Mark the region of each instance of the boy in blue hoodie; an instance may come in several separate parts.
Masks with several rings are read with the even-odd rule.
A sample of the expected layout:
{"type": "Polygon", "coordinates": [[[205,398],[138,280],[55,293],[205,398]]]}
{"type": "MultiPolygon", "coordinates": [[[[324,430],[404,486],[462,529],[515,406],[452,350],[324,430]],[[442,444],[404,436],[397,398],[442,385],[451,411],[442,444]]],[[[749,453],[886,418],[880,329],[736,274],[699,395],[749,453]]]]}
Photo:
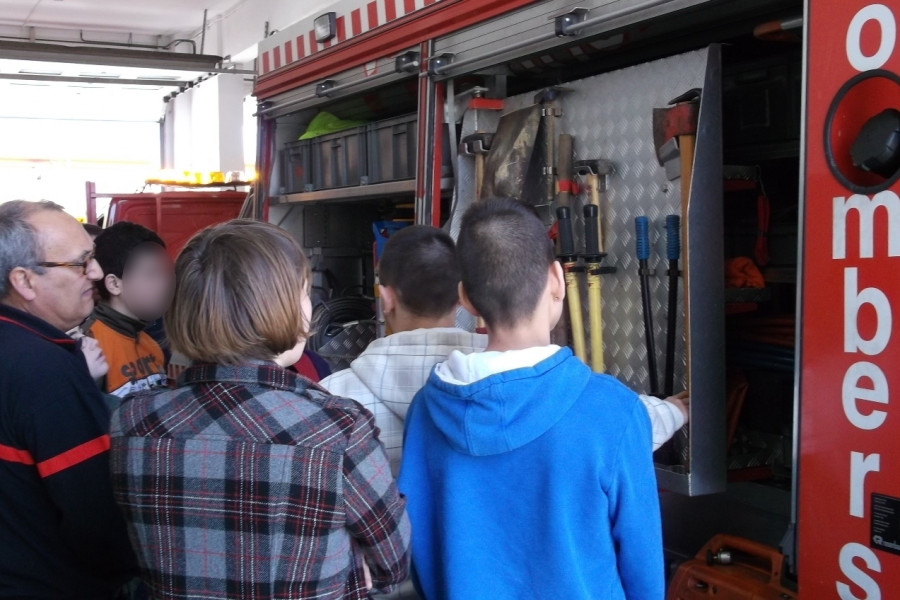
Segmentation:
{"type": "Polygon", "coordinates": [[[476,204],[465,215],[456,248],[461,270],[460,301],[468,311],[481,316],[487,325],[489,342],[485,352],[472,354],[455,353],[438,365],[408,411],[399,487],[408,498],[407,508],[413,528],[413,561],[418,587],[427,600],[596,599],[661,600],[664,590],[660,513],[651,452],[651,429],[648,414],[636,394],[609,376],[594,374],[566,348],[550,345],[550,332],[562,313],[566,283],[543,225],[531,209],[514,200],[498,199],[476,204]]]}

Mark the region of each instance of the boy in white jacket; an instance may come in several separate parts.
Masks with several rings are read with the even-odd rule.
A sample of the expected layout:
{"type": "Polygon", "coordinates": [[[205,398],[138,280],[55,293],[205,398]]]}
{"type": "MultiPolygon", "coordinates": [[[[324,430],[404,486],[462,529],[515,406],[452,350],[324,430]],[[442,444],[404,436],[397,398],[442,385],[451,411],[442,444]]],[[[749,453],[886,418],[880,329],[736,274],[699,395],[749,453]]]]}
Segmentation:
{"type": "Polygon", "coordinates": [[[382,311],[391,335],[375,340],[345,369],[324,379],[320,384],[334,394],[340,394],[358,401],[373,413],[389,458],[394,476],[398,475],[402,451],[404,419],[413,397],[424,385],[434,365],[445,360],[454,349],[466,354],[484,350],[488,337],[454,327],[458,301],[457,289],[460,278],[453,239],[440,229],[421,225],[413,225],[394,233],[386,244],[378,265],[382,311]]]}
{"type": "MultiPolygon", "coordinates": [[[[386,244],[378,266],[382,307],[386,323],[393,334],[373,341],[349,367],[323,380],[320,384],[334,395],[355,399],[373,413],[395,477],[398,473],[402,454],[404,418],[414,396],[423,387],[435,365],[444,362],[455,349],[465,354],[483,351],[487,344],[487,336],[454,328],[458,299],[459,270],[452,238],[440,229],[415,224],[394,234],[386,244]]],[[[648,396],[639,396],[650,416],[654,451],[670,439],[687,421],[686,399],[675,397],[664,400],[648,396]]]]}

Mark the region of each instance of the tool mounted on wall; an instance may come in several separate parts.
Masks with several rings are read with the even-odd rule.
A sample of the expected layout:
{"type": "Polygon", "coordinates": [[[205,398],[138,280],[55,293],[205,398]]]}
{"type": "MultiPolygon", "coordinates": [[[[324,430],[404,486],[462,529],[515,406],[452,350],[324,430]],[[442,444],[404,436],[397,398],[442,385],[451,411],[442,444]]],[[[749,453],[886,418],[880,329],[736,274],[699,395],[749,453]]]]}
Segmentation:
{"type": "Polygon", "coordinates": [[[636,240],[636,254],[639,264],[640,286],[641,290],[647,359],[651,394],[659,393],[659,385],[657,367],[657,359],[655,343],[652,308],[652,303],[649,285],[649,277],[656,273],[649,269],[648,263],[650,250],[649,233],[649,222],[647,216],[639,216],[635,218],[636,240]]]}
{"type": "Polygon", "coordinates": [[[679,215],[668,215],[665,220],[666,226],[666,251],[668,263],[668,273],[669,282],[668,289],[667,334],[664,379],[664,394],[668,397],[674,393],[674,379],[675,351],[678,302],[679,261],[681,254],[681,240],[680,236],[681,220],[679,215]]]}
{"type": "Polygon", "coordinates": [[[477,132],[467,136],[461,140],[460,147],[460,152],[468,156],[473,156],[475,161],[475,202],[480,201],[482,197],[482,192],[484,180],[485,166],[485,161],[490,149],[494,134],[483,132],[477,132]]]}
{"type": "Polygon", "coordinates": [[[583,207],[585,223],[585,252],[584,257],[587,276],[590,326],[591,361],[592,371],[599,373],[605,372],[604,348],[602,334],[603,330],[601,288],[601,275],[616,272],[616,267],[601,267],[601,262],[606,255],[601,249],[599,222],[598,214],[600,209],[594,204],[588,204],[583,207]]]}
{"type": "MultiPolygon", "coordinates": [[[[699,118],[702,89],[692,88],[669,102],[668,108],[655,108],[652,115],[654,143],[659,164],[665,167],[667,179],[671,181],[680,178],[681,204],[681,244],[686,248],[690,247],[688,220],[688,213],[693,173],[695,148],[699,118]]],[[[689,270],[686,260],[682,269],[684,306],[689,307],[689,270]]],[[[690,326],[688,320],[689,311],[685,309],[684,328],[687,346],[690,347],[690,326]]],[[[686,381],[690,384],[690,359],[686,364],[686,381]]]]}
{"type": "Polygon", "coordinates": [[[573,179],[573,139],[571,135],[567,134],[560,134],[558,139],[557,156],[557,202],[558,206],[570,207],[571,197],[577,193],[577,187],[573,179]]]}
{"type": "MultiPolygon", "coordinates": [[[[570,89],[558,86],[553,86],[537,92],[533,102],[541,107],[542,153],[543,157],[542,176],[544,191],[544,197],[543,202],[534,204],[543,219],[544,214],[543,205],[549,207],[552,203],[557,192],[556,180],[557,176],[562,177],[558,172],[559,161],[563,155],[563,148],[557,148],[556,125],[556,120],[562,116],[559,98],[570,89]]],[[[569,165],[571,169],[571,144],[568,150],[569,165]]]]}
{"type": "Polygon", "coordinates": [[[566,284],[566,293],[571,327],[573,352],[581,360],[586,363],[587,359],[586,354],[584,327],[580,291],[577,273],[584,270],[577,265],[577,255],[574,248],[574,240],[570,210],[569,206],[561,206],[557,209],[558,237],[560,250],[559,257],[563,267],[566,284]]]}
{"type": "Polygon", "coordinates": [[[603,159],[576,161],[575,166],[576,172],[585,178],[590,201],[583,206],[585,241],[585,250],[584,257],[587,276],[591,357],[592,370],[599,373],[605,372],[602,310],[601,275],[616,271],[615,267],[601,267],[601,262],[606,255],[603,251],[602,211],[605,206],[609,179],[614,170],[613,162],[603,159]]]}
{"type": "Polygon", "coordinates": [[[596,159],[592,160],[577,160],[574,165],[576,173],[584,178],[590,204],[597,206],[596,222],[597,220],[598,244],[600,249],[604,248],[603,239],[602,212],[606,208],[607,193],[609,186],[609,180],[615,169],[611,161],[603,159],[596,159]]]}
{"type": "MultiPolygon", "coordinates": [[[[570,206],[572,196],[575,192],[575,186],[572,180],[573,142],[572,136],[568,134],[560,134],[558,138],[556,171],[557,175],[556,203],[557,209],[556,213],[557,219],[550,232],[551,239],[555,239],[557,255],[562,257],[562,233],[560,233],[559,208],[565,207],[570,211],[566,214],[570,220],[568,226],[569,230],[568,234],[571,241],[570,249],[574,254],[574,238],[572,231],[570,206]]],[[[570,345],[573,336],[570,317],[568,313],[573,311],[569,310],[563,312],[559,321],[551,334],[551,342],[560,345],[570,345]]],[[[563,265],[567,262],[561,259],[563,265]]],[[[567,291],[567,295],[573,293],[567,291]]]]}

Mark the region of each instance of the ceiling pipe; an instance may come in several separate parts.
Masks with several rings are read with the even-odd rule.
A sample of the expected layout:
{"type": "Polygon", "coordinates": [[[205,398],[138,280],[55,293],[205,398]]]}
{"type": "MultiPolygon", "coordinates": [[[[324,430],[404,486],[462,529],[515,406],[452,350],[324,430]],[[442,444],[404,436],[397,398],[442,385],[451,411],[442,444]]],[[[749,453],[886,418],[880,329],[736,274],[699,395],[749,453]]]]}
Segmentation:
{"type": "MultiPolygon", "coordinates": [[[[79,31],[79,39],[78,41],[49,38],[36,38],[32,29],[31,35],[23,37],[19,36],[0,36],[0,39],[33,43],[80,44],[94,46],[101,46],[131,48],[153,50],[169,50],[181,44],[190,44],[192,49],[191,54],[197,54],[197,46],[194,40],[181,38],[173,40],[165,45],[141,44],[130,42],[126,43],[97,40],[93,40],[85,38],[83,29],[79,31]]],[[[129,32],[129,37],[133,36],[129,32]]]]}
{"type": "MultiPolygon", "coordinates": [[[[197,47],[195,41],[188,39],[177,39],[173,40],[168,44],[163,46],[146,44],[138,44],[131,42],[126,43],[118,42],[109,42],[98,40],[89,40],[84,37],[84,30],[79,30],[80,42],[88,45],[105,46],[148,49],[157,50],[169,50],[178,45],[186,43],[191,45],[193,54],[197,54],[197,47]]],[[[63,43],[67,43],[62,40],[56,40],[42,39],[37,41],[63,43]]],[[[129,39],[133,34],[129,33],[129,39]]],[[[202,55],[202,47],[200,52],[202,55]]]]}
{"type": "Polygon", "coordinates": [[[50,75],[0,73],[0,80],[25,81],[56,83],[77,83],[94,84],[163,87],[163,86],[178,87],[185,85],[184,80],[154,79],[124,79],[108,77],[74,76],[50,75]]]}
{"type": "Polygon", "coordinates": [[[0,57],[5,59],[105,66],[216,73],[253,74],[254,71],[224,67],[222,57],[209,55],[146,50],[102,48],[16,41],[0,41],[0,57]]]}
{"type": "MultiPolygon", "coordinates": [[[[205,47],[206,32],[207,26],[208,9],[204,9],[203,13],[203,17],[201,33],[200,53],[203,54],[205,47]]],[[[196,46],[194,46],[195,50],[196,53],[196,46]]]]}

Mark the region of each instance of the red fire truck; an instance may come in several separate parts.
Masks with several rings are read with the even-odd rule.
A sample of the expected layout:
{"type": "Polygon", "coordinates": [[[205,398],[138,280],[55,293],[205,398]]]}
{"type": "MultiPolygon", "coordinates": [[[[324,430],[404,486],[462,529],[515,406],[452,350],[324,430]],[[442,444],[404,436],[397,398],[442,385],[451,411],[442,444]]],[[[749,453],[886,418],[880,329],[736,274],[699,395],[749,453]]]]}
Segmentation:
{"type": "Polygon", "coordinates": [[[562,326],[558,338],[577,345],[586,360],[641,392],[691,391],[691,424],[656,455],[666,552],[672,568],[686,564],[670,585],[670,597],[880,599],[900,595],[900,417],[891,403],[892,387],[900,384],[900,340],[893,338],[893,307],[900,297],[900,197],[900,44],[896,41],[900,4],[895,0],[585,0],[342,0],[327,12],[270,35],[259,44],[257,84],[259,131],[257,215],[291,230],[312,258],[325,303],[370,297],[374,282],[373,242],[396,222],[427,223],[455,232],[465,207],[487,196],[515,196],[535,206],[553,234],[572,227],[574,249],[559,248],[574,268],[571,279],[586,302],[570,304],[569,322],[594,323],[584,331],[562,326]],[[598,296],[586,294],[590,276],[597,283],[598,296]]]}

